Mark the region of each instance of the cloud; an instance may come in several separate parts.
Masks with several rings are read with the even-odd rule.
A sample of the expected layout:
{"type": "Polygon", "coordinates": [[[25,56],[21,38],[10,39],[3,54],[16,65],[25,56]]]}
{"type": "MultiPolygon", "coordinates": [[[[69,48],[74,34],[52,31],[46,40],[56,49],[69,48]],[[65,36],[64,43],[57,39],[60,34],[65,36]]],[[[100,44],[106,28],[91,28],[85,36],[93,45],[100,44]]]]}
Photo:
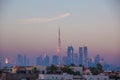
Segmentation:
{"type": "Polygon", "coordinates": [[[64,13],[66,14],[62,14],[52,18],[33,18],[23,19],[22,22],[25,23],[39,23],[48,22],[55,21],[61,19],[62,19],[71,15],[70,13],[64,13]]]}

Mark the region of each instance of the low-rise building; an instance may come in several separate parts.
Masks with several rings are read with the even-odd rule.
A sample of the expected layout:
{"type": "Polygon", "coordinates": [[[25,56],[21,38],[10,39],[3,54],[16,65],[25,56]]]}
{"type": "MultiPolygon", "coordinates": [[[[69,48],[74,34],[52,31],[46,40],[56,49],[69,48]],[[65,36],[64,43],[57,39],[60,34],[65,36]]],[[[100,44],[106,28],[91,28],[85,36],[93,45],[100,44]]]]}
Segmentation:
{"type": "Polygon", "coordinates": [[[26,74],[18,73],[20,74],[14,73],[2,73],[2,78],[0,79],[5,80],[35,80],[39,77],[38,76],[37,74],[26,74]]]}
{"type": "Polygon", "coordinates": [[[109,76],[101,75],[83,75],[83,78],[86,80],[109,80],[109,76]]]}
{"type": "Polygon", "coordinates": [[[92,75],[92,74],[89,68],[85,68],[83,72],[83,75],[92,75]]]}
{"type": "Polygon", "coordinates": [[[71,69],[75,72],[79,72],[82,76],[83,72],[83,67],[71,66],[70,69],[71,69]]]}
{"type": "Polygon", "coordinates": [[[4,67],[3,70],[4,73],[10,73],[12,70],[12,68],[10,67],[4,67]]]}
{"type": "Polygon", "coordinates": [[[33,71],[34,67],[32,66],[15,66],[12,68],[12,72],[10,73],[33,73],[33,71]]]}
{"type": "Polygon", "coordinates": [[[73,75],[73,80],[84,80],[82,76],[83,75],[79,76],[81,75],[75,75],[74,77],[73,75]]]}
{"type": "Polygon", "coordinates": [[[47,71],[46,70],[46,66],[34,66],[38,69],[36,70],[39,70],[41,74],[45,74],[47,71]]]}
{"type": "Polygon", "coordinates": [[[68,75],[70,74],[63,73],[62,75],[58,74],[39,74],[39,76],[37,80],[73,80],[73,75],[68,75]]]}

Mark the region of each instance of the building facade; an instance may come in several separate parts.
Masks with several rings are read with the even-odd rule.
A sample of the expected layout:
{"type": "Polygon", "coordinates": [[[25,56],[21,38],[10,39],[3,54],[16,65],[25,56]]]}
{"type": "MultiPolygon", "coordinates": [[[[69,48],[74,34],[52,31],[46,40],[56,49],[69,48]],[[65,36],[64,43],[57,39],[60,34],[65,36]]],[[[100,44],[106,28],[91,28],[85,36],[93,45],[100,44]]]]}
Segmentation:
{"type": "Polygon", "coordinates": [[[84,54],[84,66],[87,67],[88,67],[88,50],[86,46],[82,48],[84,48],[84,52],[83,50],[84,54]]]}
{"type": "Polygon", "coordinates": [[[79,47],[79,65],[83,65],[83,52],[82,47],[79,47]]]}
{"type": "Polygon", "coordinates": [[[72,64],[74,64],[74,48],[72,46],[68,46],[67,53],[67,54],[69,61],[69,65],[72,64]]]}

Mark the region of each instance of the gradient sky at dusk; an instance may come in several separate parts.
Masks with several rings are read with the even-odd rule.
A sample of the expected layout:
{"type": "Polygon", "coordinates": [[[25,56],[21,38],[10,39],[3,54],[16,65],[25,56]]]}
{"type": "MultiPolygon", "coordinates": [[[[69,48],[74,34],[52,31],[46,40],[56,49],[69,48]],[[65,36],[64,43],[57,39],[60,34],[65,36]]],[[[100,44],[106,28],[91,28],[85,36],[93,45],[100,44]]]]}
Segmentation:
{"type": "Polygon", "coordinates": [[[120,25],[119,21],[120,17],[120,2],[119,0],[113,1],[115,0],[1,0],[0,17],[0,55],[5,56],[9,56],[7,57],[13,58],[12,56],[17,54],[19,53],[28,55],[37,56],[42,53],[52,54],[56,54],[57,45],[58,31],[59,27],[61,28],[62,54],[66,55],[67,46],[72,45],[74,48],[76,53],[78,53],[78,47],[81,46],[86,46],[88,47],[89,57],[93,57],[97,54],[99,54],[105,58],[105,60],[109,61],[109,63],[117,63],[119,62],[120,52],[120,25]]]}

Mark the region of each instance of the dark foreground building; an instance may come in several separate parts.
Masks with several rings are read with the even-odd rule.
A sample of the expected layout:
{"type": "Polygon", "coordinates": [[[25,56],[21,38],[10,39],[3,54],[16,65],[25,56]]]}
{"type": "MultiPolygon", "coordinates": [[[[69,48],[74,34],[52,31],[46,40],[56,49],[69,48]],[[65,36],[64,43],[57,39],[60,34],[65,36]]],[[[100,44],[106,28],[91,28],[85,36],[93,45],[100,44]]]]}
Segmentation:
{"type": "Polygon", "coordinates": [[[37,74],[22,74],[10,73],[3,73],[2,76],[2,80],[36,80],[38,78],[37,74]]]}

